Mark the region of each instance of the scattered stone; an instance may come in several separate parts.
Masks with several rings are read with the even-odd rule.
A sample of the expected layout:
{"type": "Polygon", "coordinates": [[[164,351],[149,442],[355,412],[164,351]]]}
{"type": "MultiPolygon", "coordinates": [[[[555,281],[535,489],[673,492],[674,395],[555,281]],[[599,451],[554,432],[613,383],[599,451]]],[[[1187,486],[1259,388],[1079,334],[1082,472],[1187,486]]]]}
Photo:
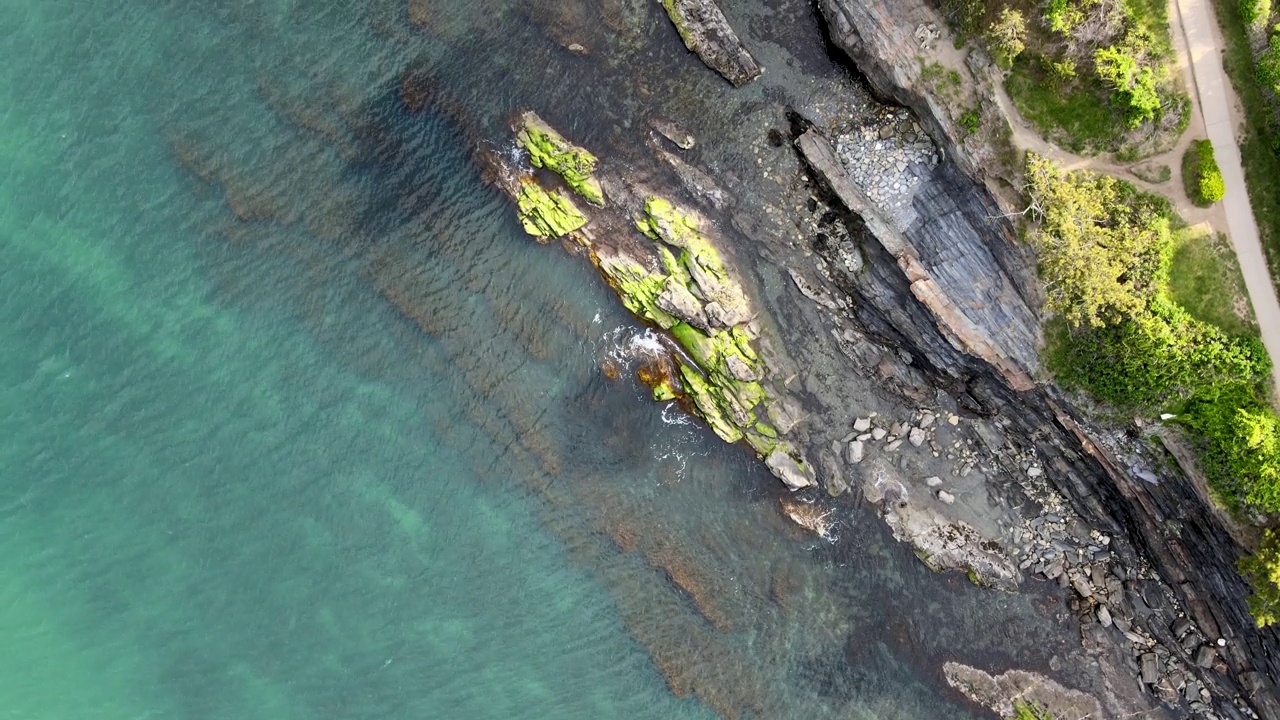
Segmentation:
{"type": "Polygon", "coordinates": [[[1195,659],[1195,664],[1199,667],[1207,669],[1213,666],[1217,656],[1217,652],[1215,648],[1209,645],[1202,645],[1197,652],[1195,659]]]}
{"type": "Polygon", "coordinates": [[[924,431],[918,428],[912,428],[909,433],[908,438],[911,444],[916,447],[920,447],[926,439],[926,435],[924,431]]]}
{"type": "Polygon", "coordinates": [[[854,464],[860,463],[864,457],[864,443],[858,439],[848,444],[846,451],[846,458],[849,463],[854,464]]]}
{"type": "Polygon", "coordinates": [[[649,126],[681,149],[686,150],[692,149],[697,144],[694,136],[676,123],[664,118],[656,117],[649,120],[649,126]]]}
{"type": "Polygon", "coordinates": [[[939,490],[937,494],[938,499],[945,504],[950,505],[955,502],[955,496],[944,490],[939,490]]]}
{"type": "Polygon", "coordinates": [[[958,425],[959,421],[959,416],[952,414],[947,419],[948,423],[953,426],[958,425]]]}
{"type": "Polygon", "coordinates": [[[882,428],[874,428],[872,431],[872,436],[874,440],[879,441],[884,439],[887,435],[887,431],[882,428]]]}
{"type": "Polygon", "coordinates": [[[936,416],[931,413],[924,413],[921,419],[919,427],[923,429],[927,429],[933,425],[936,420],[936,416]]]}
{"type": "Polygon", "coordinates": [[[871,418],[859,418],[854,421],[853,428],[854,430],[859,433],[868,431],[871,427],[871,418]]]}
{"type": "Polygon", "coordinates": [[[1088,580],[1083,575],[1076,573],[1072,573],[1070,577],[1070,583],[1077,593],[1083,598],[1088,599],[1093,597],[1094,591],[1088,580]]]}
{"type": "Polygon", "coordinates": [[[932,476],[925,479],[926,485],[931,488],[940,486],[943,482],[941,478],[936,476],[932,476]]]}
{"type": "Polygon", "coordinates": [[[773,474],[778,477],[792,490],[797,490],[813,486],[815,483],[807,469],[803,467],[793,458],[783,450],[779,448],[774,450],[766,459],[766,464],[773,474]]]}
{"type": "Polygon", "coordinates": [[[1110,612],[1106,604],[1099,604],[1097,610],[1097,618],[1100,624],[1104,627],[1109,627],[1114,623],[1110,612]]]}
{"type": "Polygon", "coordinates": [[[1140,656],[1140,669],[1142,682],[1148,685],[1153,685],[1159,680],[1158,663],[1158,656],[1154,653],[1145,653],[1140,656]]]}
{"type": "Polygon", "coordinates": [[[903,440],[897,439],[889,443],[885,447],[886,452],[894,452],[903,444],[903,440]]]}
{"type": "Polygon", "coordinates": [[[1036,478],[1040,477],[1043,473],[1042,469],[1038,466],[1033,466],[1027,469],[1027,475],[1032,478],[1036,478]]]}

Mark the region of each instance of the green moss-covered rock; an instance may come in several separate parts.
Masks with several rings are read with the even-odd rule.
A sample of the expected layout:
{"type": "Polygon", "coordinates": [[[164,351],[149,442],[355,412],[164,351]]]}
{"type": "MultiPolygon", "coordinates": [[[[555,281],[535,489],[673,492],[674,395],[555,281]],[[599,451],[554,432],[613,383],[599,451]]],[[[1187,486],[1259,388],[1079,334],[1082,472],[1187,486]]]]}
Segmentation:
{"type": "Polygon", "coordinates": [[[529,234],[544,240],[563,237],[583,227],[589,221],[568,196],[557,190],[549,192],[530,179],[521,182],[519,192],[516,198],[520,219],[524,228],[529,234]]]}
{"type": "Polygon", "coordinates": [[[697,370],[687,365],[681,365],[680,369],[686,395],[692,400],[699,413],[717,435],[727,442],[732,443],[742,440],[744,436],[742,430],[725,416],[723,409],[723,399],[716,394],[715,390],[697,370]]]}
{"type": "Polygon", "coordinates": [[[637,261],[627,256],[599,257],[599,267],[621,299],[626,307],[633,313],[665,329],[672,328],[679,321],[661,309],[656,302],[666,286],[667,276],[660,272],[651,272],[637,261]]]}
{"type": "Polygon", "coordinates": [[[652,388],[653,399],[658,402],[663,402],[673,400],[677,398],[678,394],[669,381],[663,380],[652,388]]]}
{"type": "Polygon", "coordinates": [[[604,207],[604,195],[599,181],[592,176],[598,164],[597,158],[588,151],[569,142],[534,113],[528,111],[522,118],[523,124],[517,135],[517,140],[530,154],[531,163],[536,167],[550,170],[558,174],[572,190],[594,205],[604,207]]]}
{"type": "Polygon", "coordinates": [[[643,216],[637,222],[637,228],[650,237],[680,251],[678,258],[672,253],[669,272],[686,275],[692,292],[706,301],[704,310],[711,325],[728,328],[747,322],[751,316],[749,304],[741,287],[725,266],[718,251],[702,232],[702,221],[696,213],[679,208],[663,198],[651,197],[646,200],[643,216]]]}

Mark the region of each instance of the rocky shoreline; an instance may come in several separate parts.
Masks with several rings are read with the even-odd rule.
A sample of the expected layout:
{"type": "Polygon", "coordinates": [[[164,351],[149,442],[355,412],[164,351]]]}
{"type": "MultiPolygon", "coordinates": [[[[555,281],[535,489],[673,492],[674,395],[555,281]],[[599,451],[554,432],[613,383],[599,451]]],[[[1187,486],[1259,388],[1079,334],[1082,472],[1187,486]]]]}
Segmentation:
{"type": "MultiPolygon", "coordinates": [[[[1027,675],[992,675],[956,664],[945,675],[971,699],[1004,714],[1029,686],[1051,689],[1040,702],[1069,717],[1280,717],[1273,679],[1280,676],[1280,635],[1255,627],[1244,603],[1248,590],[1234,566],[1242,551],[1193,482],[1138,429],[1090,421],[1052,384],[1041,382],[1039,296],[1033,256],[1018,241],[996,177],[989,175],[942,103],[920,78],[921,53],[938,38],[941,17],[921,0],[887,4],[850,0],[818,0],[834,47],[845,53],[885,104],[842,124],[839,110],[789,109],[791,147],[776,129],[769,134],[775,152],[757,154],[757,166],[781,188],[759,201],[767,219],[733,210],[732,184],[678,154],[695,146],[695,137],[667,118],[651,117],[650,149],[709,216],[665,199],[675,191],[648,177],[597,165],[594,157],[527,116],[514,128],[534,167],[520,169],[493,153],[488,172],[516,203],[529,233],[589,256],[634,314],[669,333],[669,358],[643,375],[659,401],[678,398],[729,443],[745,439],[797,496],[781,503],[785,516],[822,535],[842,503],[867,501],[930,568],[965,572],[973,583],[1012,593],[1036,582],[1056,586],[1080,629],[1085,668],[1071,669],[1080,693],[1027,675]],[[733,244],[716,229],[752,240],[762,297],[746,297],[748,263],[719,259],[733,244]],[[554,141],[551,155],[575,159],[567,171],[529,140],[531,126],[554,141]],[[548,184],[534,176],[538,168],[560,175],[548,184]],[[716,299],[728,287],[736,288],[727,306],[716,299]]],[[[694,15],[729,28],[713,1],[663,3],[689,47],[738,87],[758,75],[742,69],[755,61],[731,29],[710,49],[681,24],[694,15]]]]}

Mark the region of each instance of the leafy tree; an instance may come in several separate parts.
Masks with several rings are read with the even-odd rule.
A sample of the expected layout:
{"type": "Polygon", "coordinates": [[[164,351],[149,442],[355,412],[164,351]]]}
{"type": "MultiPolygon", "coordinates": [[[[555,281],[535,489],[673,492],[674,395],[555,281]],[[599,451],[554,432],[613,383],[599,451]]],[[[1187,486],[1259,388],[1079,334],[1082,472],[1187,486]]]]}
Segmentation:
{"type": "Polygon", "coordinates": [[[944,9],[946,13],[963,33],[970,34],[977,34],[981,29],[981,25],[987,11],[985,0],[945,0],[944,9]]]}
{"type": "Polygon", "coordinates": [[[1005,7],[997,18],[988,28],[987,37],[989,48],[998,65],[1005,69],[1011,68],[1014,61],[1024,50],[1027,31],[1025,18],[1020,11],[1005,7]]]}
{"type": "Polygon", "coordinates": [[[1258,554],[1240,559],[1239,570],[1253,583],[1254,593],[1248,600],[1251,611],[1258,626],[1263,627],[1280,622],[1280,535],[1274,530],[1269,530],[1265,533],[1258,554]]]}
{"type": "Polygon", "coordinates": [[[1158,279],[1171,245],[1168,220],[1146,204],[1123,202],[1123,196],[1133,191],[1112,177],[1087,173],[1064,174],[1051,160],[1029,154],[1027,166],[1028,190],[1041,215],[1042,225],[1032,236],[1047,283],[1048,306],[1074,326],[1101,326],[1139,313],[1146,304],[1144,296],[1158,279]]]}
{"type": "Polygon", "coordinates": [[[1254,27],[1260,27],[1266,24],[1270,16],[1271,10],[1271,0],[1239,0],[1239,10],[1241,17],[1247,25],[1254,27]]]}
{"type": "Polygon", "coordinates": [[[1113,91],[1113,102],[1122,107],[1129,127],[1134,130],[1146,121],[1153,120],[1162,105],[1156,89],[1156,79],[1154,71],[1150,66],[1141,66],[1131,47],[1113,46],[1096,50],[1094,57],[1095,68],[1098,75],[1113,91]]]}
{"type": "Polygon", "coordinates": [[[1044,22],[1051,30],[1067,35],[1085,19],[1082,9],[1076,5],[1087,7],[1096,3],[1092,2],[1074,3],[1070,0],[1050,0],[1047,4],[1044,17],[1044,22]]]}

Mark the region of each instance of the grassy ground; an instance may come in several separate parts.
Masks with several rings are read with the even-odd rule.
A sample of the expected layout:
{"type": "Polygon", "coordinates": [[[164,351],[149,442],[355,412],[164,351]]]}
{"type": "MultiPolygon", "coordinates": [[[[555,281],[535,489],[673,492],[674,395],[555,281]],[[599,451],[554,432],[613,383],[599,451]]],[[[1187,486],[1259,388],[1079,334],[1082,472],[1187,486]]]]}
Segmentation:
{"type": "Polygon", "coordinates": [[[1078,80],[1060,89],[1053,89],[1032,59],[1020,58],[1006,82],[1006,90],[1020,113],[1048,139],[1059,144],[1074,153],[1091,155],[1118,149],[1125,130],[1119,114],[1109,103],[1108,93],[1096,83],[1091,84],[1078,80]]]}
{"type": "Polygon", "coordinates": [[[1241,140],[1241,152],[1250,200],[1259,228],[1262,242],[1271,270],[1273,281],[1280,276],[1280,160],[1272,149],[1273,142],[1269,123],[1271,115],[1262,92],[1255,83],[1252,57],[1246,29],[1238,13],[1236,0],[1212,0],[1225,41],[1225,67],[1244,109],[1246,130],[1241,140]]]}
{"type": "Polygon", "coordinates": [[[1141,28],[1147,32],[1155,41],[1162,54],[1168,60],[1172,61],[1175,55],[1172,44],[1168,12],[1168,4],[1163,0],[1124,0],[1123,4],[1127,15],[1141,28]]]}
{"type": "Polygon", "coordinates": [[[1175,301],[1197,319],[1215,325],[1231,335],[1253,334],[1257,332],[1237,260],[1225,237],[1207,232],[1203,228],[1191,227],[1179,231],[1175,246],[1170,279],[1170,291],[1175,301]]]}

